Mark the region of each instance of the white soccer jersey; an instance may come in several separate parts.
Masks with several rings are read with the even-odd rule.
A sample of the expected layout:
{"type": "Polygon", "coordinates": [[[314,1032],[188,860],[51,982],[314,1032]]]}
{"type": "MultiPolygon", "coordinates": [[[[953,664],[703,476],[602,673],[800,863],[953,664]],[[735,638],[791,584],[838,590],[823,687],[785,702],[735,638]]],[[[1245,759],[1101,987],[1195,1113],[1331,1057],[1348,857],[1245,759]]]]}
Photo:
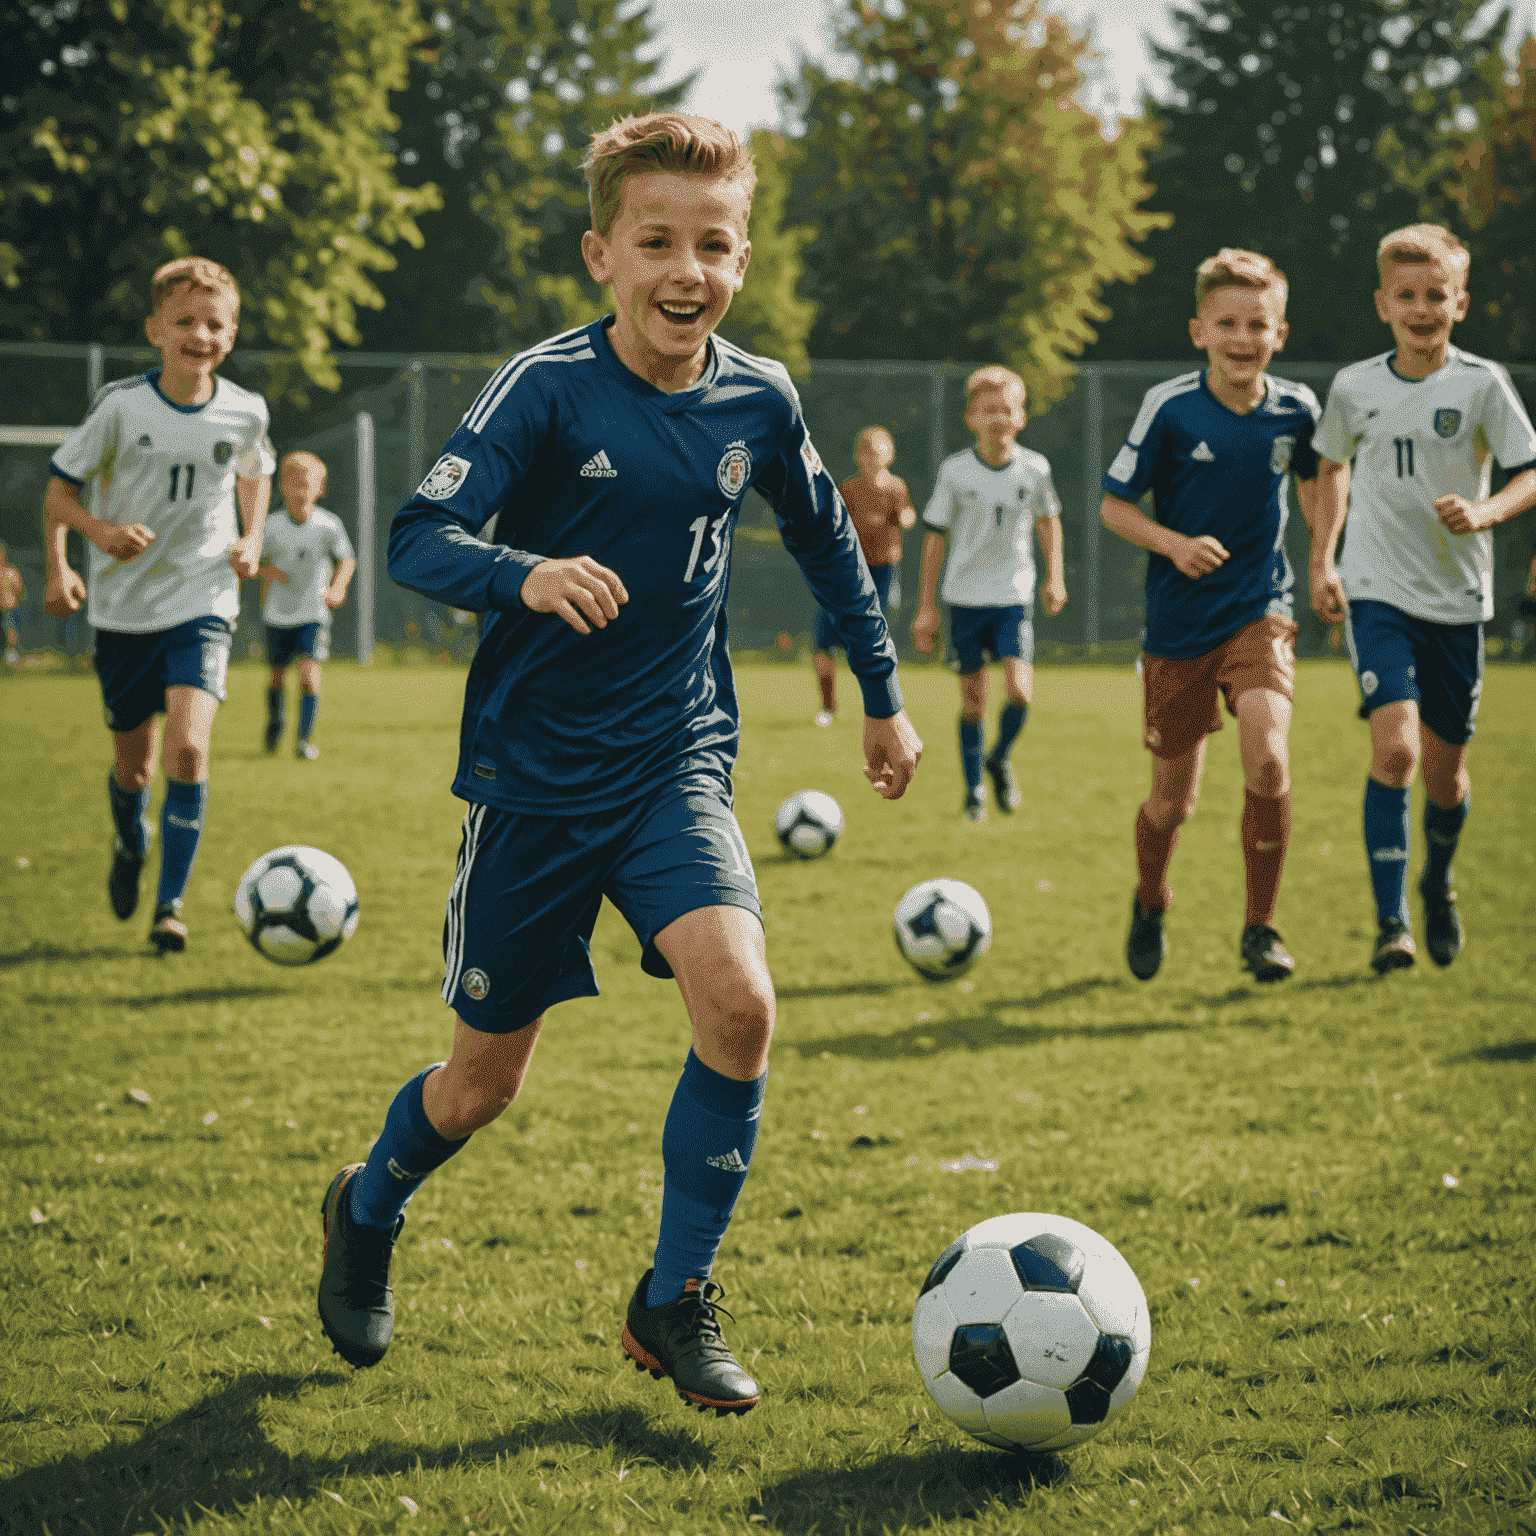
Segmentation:
{"type": "Polygon", "coordinates": [[[1493,540],[1491,530],[1456,535],[1439,523],[1433,504],[1438,497],[1455,493],[1475,502],[1488,496],[1492,460],[1510,471],[1536,463],[1536,433],[1506,372],[1499,365],[1452,348],[1445,366],[1422,380],[1406,380],[1391,367],[1391,353],[1347,367],[1335,377],[1313,444],[1319,453],[1338,464],[1354,460],[1340,575],[1348,598],[1386,602],[1416,617],[1440,624],[1483,622],[1493,616],[1493,540]]]}
{"type": "Polygon", "coordinates": [[[964,607],[1012,606],[1032,602],[1035,585],[1032,533],[1035,518],[1060,516],[1060,504],[1052,482],[1049,463],[1042,455],[1015,444],[1010,462],[998,468],[987,464],[973,448],[946,457],[923,515],[925,527],[949,535],[949,548],[940,595],[948,604],[964,607]]]}
{"type": "Polygon", "coordinates": [[[235,481],[271,474],[276,461],[268,439],[268,407],[263,397],[217,377],[211,400],[196,408],[177,405],[159,391],[157,370],[103,387],[86,417],[53,456],[51,472],[80,487],[94,480],[87,505],[95,517],[116,524],[143,523],[155,533],[155,540],[135,559],[119,562],[88,543],[88,621],[96,628],[128,632],[154,632],[205,616],[237,619],[240,587],[228,556],[238,533],[235,481]]]}
{"type": "Polygon", "coordinates": [[[330,624],[331,612],[322,599],[339,562],[356,558],[340,518],[316,505],[305,523],[294,522],[285,509],[269,518],[265,528],[262,563],[273,565],[290,578],[286,584],[274,580],[268,584],[262,615],[265,624],[278,627],[293,627],[316,623],[330,624]]]}

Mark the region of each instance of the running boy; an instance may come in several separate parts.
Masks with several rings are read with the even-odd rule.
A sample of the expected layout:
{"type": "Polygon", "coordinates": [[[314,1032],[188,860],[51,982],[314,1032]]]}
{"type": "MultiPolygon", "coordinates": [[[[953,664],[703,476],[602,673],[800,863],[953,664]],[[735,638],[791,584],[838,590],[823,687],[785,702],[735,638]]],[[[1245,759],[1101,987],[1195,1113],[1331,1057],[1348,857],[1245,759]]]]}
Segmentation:
{"type": "Polygon", "coordinates": [[[1033,603],[1036,575],[1031,542],[1031,519],[1046,560],[1046,578],[1040,589],[1047,613],[1057,615],[1066,605],[1060,508],[1046,458],[1015,443],[1027,421],[1025,385],[1017,372],[992,364],[968,377],[966,423],[976,438],[976,448],[951,455],[943,463],[922,519],[927,530],[922,553],[919,607],[911,628],[918,651],[933,651],[940,620],[935,596],[943,568],[942,599],[951,606],[950,661],[959,674],[961,694],[960,745],[965,791],[963,814],[975,822],[987,817],[981,777],[986,769],[999,811],[1009,815],[1021,804],[1021,793],[1008,756],[1026,721],[1033,690],[1033,603]],[[988,656],[1002,663],[1006,696],[993,749],[983,756],[988,656]],[[956,544],[946,564],[946,547],[952,535],[956,544]]]}
{"type": "MultiPolygon", "coordinates": [[[[895,610],[900,604],[899,572],[904,531],[915,525],[916,516],[905,481],[889,471],[896,452],[891,432],[877,425],[862,428],[855,441],[855,457],[860,473],[840,483],[839,490],[852,521],[883,609],[895,610]]],[[[831,652],[843,645],[833,616],[825,609],[818,609],[815,624],[815,653],[812,659],[820,690],[821,708],[814,721],[819,727],[831,726],[836,714],[835,662],[831,652]]]]}
{"type": "Polygon", "coordinates": [[[724,632],[732,524],[749,487],[764,492],[817,600],[835,613],[864,697],[866,775],[885,799],[904,792],[922,747],[901,707],[893,647],[848,516],[810,441],[787,371],[712,337],[746,271],[754,163],[732,132],[709,120],[666,112],[619,121],[595,138],[585,158],[593,216],[582,250],[593,279],[611,287],[616,313],[515,356],[494,375],[391,530],[388,569],[401,584],[451,606],[489,612],[468,680],[455,793],[470,802],[446,918],[444,999],[456,1013],[451,1060],[425,1068],[398,1092],[366,1162],[338,1172],[322,1202],[327,1251],[318,1295],[322,1326],[343,1358],[363,1367],[382,1359],[392,1331],[389,1255],[415,1187],[517,1097],[547,1010],[564,999],[598,994],[587,945],[605,894],[638,934],[646,973],[678,980],[694,1038],[663,1129],[664,1194],[655,1260],[629,1300],[622,1346],[640,1369],[669,1377],[687,1402],[724,1413],[749,1411],[760,1392],[722,1340],[711,1268],[757,1143],[774,1006],[753,869],[730,807],[739,718],[724,632]],[[474,537],[497,512],[495,544],[474,537]]]}
{"type": "Polygon", "coordinates": [[[1316,441],[1322,462],[1310,564],[1311,605],[1325,623],[1347,617],[1346,636],[1371,733],[1372,753],[1364,800],[1364,835],[1379,925],[1370,965],[1379,974],[1414,964],[1407,896],[1410,784],[1423,762],[1427,856],[1419,884],[1430,956],[1440,967],[1451,964],[1464,942],[1449,870],[1471,801],[1466,757],[1481,693],[1484,621],[1492,617],[1493,527],[1536,505],[1536,432],[1503,368],[1450,346],[1451,327],[1467,314],[1470,253],[1445,228],[1422,223],[1394,231],[1379,244],[1377,314],[1392,330],[1395,350],[1341,370],[1333,383],[1316,441]],[[1502,492],[1490,497],[1490,469],[1495,458],[1511,475],[1502,492]],[[1338,567],[1333,554],[1347,515],[1349,531],[1338,567]]]}
{"type": "Polygon", "coordinates": [[[1142,981],[1155,975],[1167,950],[1162,919],[1174,896],[1166,881],[1180,826],[1195,808],[1208,735],[1223,728],[1217,692],[1237,721],[1246,792],[1241,830],[1248,899],[1240,944],[1241,962],[1260,983],[1290,977],[1295,966],[1273,925],[1291,821],[1288,737],[1294,691],[1293,577],[1284,549],[1287,474],[1295,474],[1306,513],[1318,467],[1311,440],[1320,407],[1309,388],[1267,376],[1266,369],[1287,338],[1285,278],[1267,257],[1228,247],[1198,268],[1191,339],[1207,356],[1207,366],[1149,389],[1124,445],[1103,478],[1102,523],[1150,553],[1146,577],[1146,631],[1143,650],[1144,742],[1153,755],[1152,789],[1134,825],[1138,875],[1127,947],[1129,969],[1142,981]],[[1152,518],[1134,504],[1150,489],[1152,518]]]}
{"type": "Polygon", "coordinates": [[[330,616],[344,601],[357,562],[341,520],[317,503],[327,484],[326,465],[314,454],[298,450],[283,457],[279,476],[286,515],[270,519],[266,526],[261,569],[266,650],[271,669],[264,747],[274,753],[285,725],[285,681],[287,666],[297,657],[301,692],[296,757],[311,761],[320,755],[312,740],[319,701],[322,664],[329,658],[330,616]]]}
{"type": "Polygon", "coordinates": [[[215,375],[236,340],[240,297],[231,273],[211,260],[189,256],[165,264],[153,274],[145,334],[162,355],[161,367],[106,386],[52,460],[46,496],[47,610],[60,616],[77,612],[88,588],[65,558],[67,530],[75,527],[89,543],[88,619],[96,631],[95,658],[115,753],[107,788],[115,833],[108,889],[113,911],[121,921],[133,916],[150,835],[147,807],[161,746],[159,716],[165,714],[164,752],[167,786],[162,815],[161,865],[151,941],[159,952],[181,951],[188,936],[181,905],[199,845],[207,801],[210,732],[224,684],[239,602],[239,580],[256,575],[275,460],[268,441],[268,410],[263,398],[215,375]],[[94,480],[88,510],[80,489],[94,480]]]}

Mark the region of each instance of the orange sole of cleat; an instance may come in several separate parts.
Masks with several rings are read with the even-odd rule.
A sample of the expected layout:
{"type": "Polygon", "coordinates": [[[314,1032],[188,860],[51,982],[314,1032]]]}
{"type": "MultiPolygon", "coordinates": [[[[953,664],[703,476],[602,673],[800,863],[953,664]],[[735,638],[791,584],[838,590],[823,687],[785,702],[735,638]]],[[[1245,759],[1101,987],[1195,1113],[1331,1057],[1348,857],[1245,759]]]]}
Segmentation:
{"type": "MultiPolygon", "coordinates": [[[[758,1404],[758,1398],[729,1403],[704,1398],[678,1389],[677,1394],[680,1400],[704,1413],[713,1409],[717,1417],[745,1414],[758,1404]]],[[[657,1380],[667,1379],[667,1374],[658,1360],[637,1343],[626,1325],[621,1336],[622,1347],[640,1373],[647,1373],[657,1380]]]]}

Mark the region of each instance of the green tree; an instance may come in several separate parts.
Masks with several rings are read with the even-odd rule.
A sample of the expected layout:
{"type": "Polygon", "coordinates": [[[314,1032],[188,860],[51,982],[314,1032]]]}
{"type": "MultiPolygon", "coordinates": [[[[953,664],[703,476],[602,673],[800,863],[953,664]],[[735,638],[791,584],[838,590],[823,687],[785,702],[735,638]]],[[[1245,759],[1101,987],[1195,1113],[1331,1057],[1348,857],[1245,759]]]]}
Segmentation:
{"type": "Polygon", "coordinates": [[[405,84],[408,54],[421,31],[415,0],[315,0],[238,15],[212,0],[55,0],[22,8],[0,68],[0,328],[14,337],[61,340],[139,341],[150,272],[168,258],[196,251],[227,264],[241,284],[243,342],[284,349],[314,382],[335,387],[332,341],[355,342],[357,308],[382,302],[370,276],[393,266],[392,244],[421,242],[415,218],[438,203],[435,188],[401,186],[385,138],[395,126],[388,95],[405,84]]]}
{"type": "Polygon", "coordinates": [[[1089,42],[1033,0],[908,0],[899,8],[858,0],[839,27],[839,47],[857,62],[852,79],[807,64],[785,99],[797,133],[787,220],[817,230],[804,252],[804,292],[820,305],[809,348],[815,357],[940,358],[1011,362],[1026,376],[1037,403],[1048,404],[1066,389],[1072,358],[1094,339],[1093,323],[1107,316],[1097,297],[1108,282],[1131,280],[1147,268],[1135,245],[1163,221],[1141,208],[1150,191],[1142,171],[1157,132],[1145,122],[1127,122],[1115,138],[1077,101],[1089,42]]]}

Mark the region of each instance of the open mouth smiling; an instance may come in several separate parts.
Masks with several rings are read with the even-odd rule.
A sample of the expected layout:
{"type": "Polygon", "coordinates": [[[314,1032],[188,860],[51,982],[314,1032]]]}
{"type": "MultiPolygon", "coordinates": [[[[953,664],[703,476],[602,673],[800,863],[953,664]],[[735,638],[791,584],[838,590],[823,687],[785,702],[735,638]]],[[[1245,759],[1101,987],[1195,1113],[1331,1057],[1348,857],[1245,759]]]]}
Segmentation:
{"type": "Polygon", "coordinates": [[[686,301],[659,301],[658,307],[666,319],[673,323],[686,325],[694,322],[704,314],[706,306],[702,302],[686,301]]]}

